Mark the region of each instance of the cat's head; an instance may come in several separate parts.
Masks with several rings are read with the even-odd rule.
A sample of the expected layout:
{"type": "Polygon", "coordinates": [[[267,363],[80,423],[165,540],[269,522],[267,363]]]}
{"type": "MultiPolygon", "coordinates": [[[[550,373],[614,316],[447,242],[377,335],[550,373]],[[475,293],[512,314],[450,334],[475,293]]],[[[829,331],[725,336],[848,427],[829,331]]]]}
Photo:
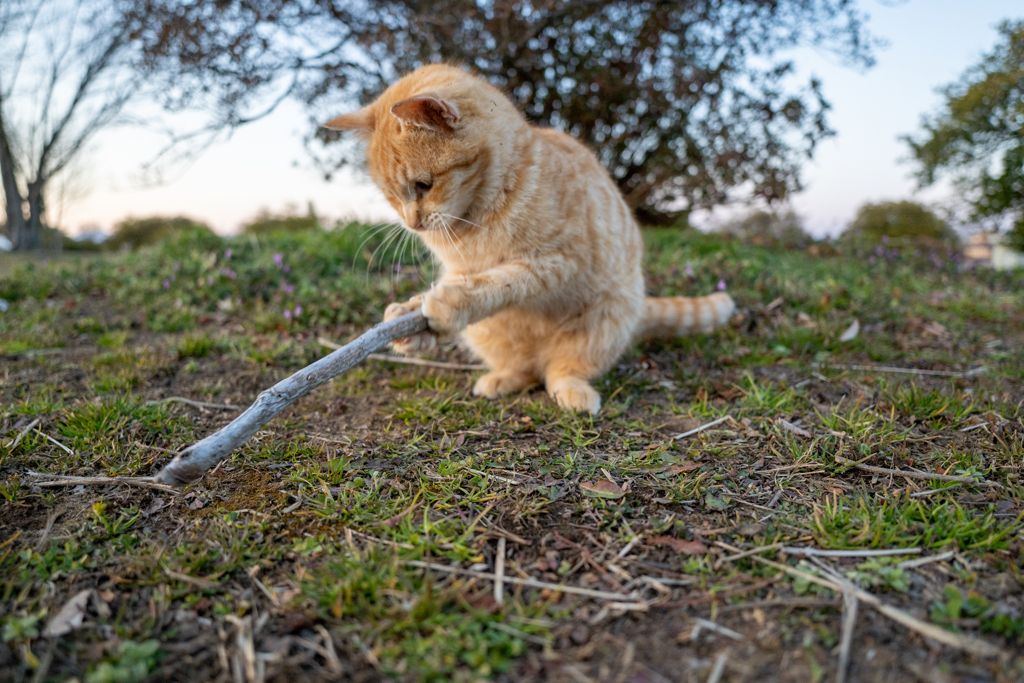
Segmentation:
{"type": "Polygon", "coordinates": [[[357,111],[334,119],[323,125],[330,129],[356,132],[365,139],[368,166],[372,179],[409,228],[425,234],[450,228],[467,229],[501,197],[510,156],[516,146],[515,139],[526,127],[525,121],[505,96],[483,81],[457,68],[445,65],[431,65],[417,70],[392,85],[376,101],[357,111]]]}

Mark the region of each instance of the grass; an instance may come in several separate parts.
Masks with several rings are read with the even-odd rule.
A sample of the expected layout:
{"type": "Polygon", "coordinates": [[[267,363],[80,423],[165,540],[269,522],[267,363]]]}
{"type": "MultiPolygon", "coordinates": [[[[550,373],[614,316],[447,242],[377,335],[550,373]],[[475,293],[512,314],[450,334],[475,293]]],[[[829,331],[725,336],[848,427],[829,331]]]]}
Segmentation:
{"type": "MultiPolygon", "coordinates": [[[[866,609],[857,623],[852,679],[1024,676],[1024,575],[1024,387],[1024,295],[1020,277],[909,258],[876,261],[769,250],[692,233],[648,230],[648,289],[658,295],[703,293],[725,282],[741,313],[715,334],[636,344],[598,384],[606,404],[597,418],[563,413],[539,390],[493,402],[470,396],[473,374],[367,362],[289,408],[211,474],[178,493],[119,486],[41,487],[32,472],[78,476],[150,475],[179,449],[230,420],[231,411],[155,401],[173,396],[231,406],[247,406],[258,392],[324,354],[317,337],[347,340],[379,319],[387,303],[409,297],[431,279],[430,266],[363,225],[229,240],[193,236],[128,255],[0,259],[0,294],[10,305],[0,317],[0,611],[4,678],[59,681],[388,679],[413,681],[654,680],[704,680],[729,639],[706,634],[689,641],[695,617],[710,618],[745,635],[750,649],[730,657],[725,680],[824,680],[835,675],[841,612],[829,591],[745,558],[729,563],[716,540],[746,549],[777,544],[852,550],[922,548],[921,558],[953,551],[947,559],[905,568],[902,557],[828,559],[833,568],[892,605],[953,631],[984,637],[1011,655],[986,663],[948,648],[928,653],[924,639],[866,609]],[[645,612],[625,612],[602,600],[507,583],[503,603],[496,602],[491,579],[424,570],[414,562],[493,572],[500,538],[506,539],[506,575],[604,592],[632,591],[650,604],[645,612]],[[63,606],[83,589],[90,591],[82,622],[57,639],[41,635],[63,606]],[[835,461],[836,455],[884,469],[971,476],[975,485],[867,473],[835,461]],[[873,363],[928,370],[984,372],[957,378],[842,369],[873,363]],[[724,415],[732,419],[684,439],[676,436],[724,415]],[[851,341],[839,340],[856,318],[862,331],[851,341]]],[[[769,556],[811,572],[821,568],[772,551],[769,556]]],[[[459,348],[447,348],[449,360],[470,361],[459,348]]]]}

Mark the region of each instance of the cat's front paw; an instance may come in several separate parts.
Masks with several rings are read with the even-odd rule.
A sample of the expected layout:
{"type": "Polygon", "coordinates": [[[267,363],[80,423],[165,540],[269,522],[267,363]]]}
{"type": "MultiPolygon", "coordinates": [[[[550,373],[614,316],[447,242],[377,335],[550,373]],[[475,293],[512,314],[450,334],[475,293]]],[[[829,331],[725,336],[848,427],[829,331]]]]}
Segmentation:
{"type": "MultiPolygon", "coordinates": [[[[392,342],[391,347],[395,352],[404,355],[421,355],[429,353],[435,349],[437,345],[436,335],[428,330],[392,342]]],[[[417,295],[407,302],[401,303],[396,302],[389,305],[384,312],[384,321],[386,322],[421,309],[422,301],[422,295],[417,295]]]]}
{"type": "Polygon", "coordinates": [[[422,311],[428,322],[430,329],[442,335],[453,335],[465,329],[469,323],[470,313],[469,309],[470,299],[467,287],[463,285],[441,281],[422,296],[422,311]]]}

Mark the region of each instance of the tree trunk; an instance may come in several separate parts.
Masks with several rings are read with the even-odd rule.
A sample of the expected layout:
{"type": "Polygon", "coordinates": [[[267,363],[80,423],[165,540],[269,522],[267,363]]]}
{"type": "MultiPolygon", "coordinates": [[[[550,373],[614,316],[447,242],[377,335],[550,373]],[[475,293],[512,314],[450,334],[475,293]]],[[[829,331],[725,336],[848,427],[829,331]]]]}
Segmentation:
{"type": "Polygon", "coordinates": [[[28,197],[29,217],[23,246],[15,247],[24,250],[38,250],[41,246],[41,241],[43,230],[43,213],[44,209],[43,198],[43,181],[37,180],[28,184],[28,197]]]}
{"type": "Polygon", "coordinates": [[[4,197],[6,208],[6,231],[16,249],[22,248],[18,245],[24,238],[24,234],[27,226],[24,215],[24,200],[18,187],[15,172],[15,163],[3,125],[2,117],[0,120],[0,176],[2,176],[4,197]]]}

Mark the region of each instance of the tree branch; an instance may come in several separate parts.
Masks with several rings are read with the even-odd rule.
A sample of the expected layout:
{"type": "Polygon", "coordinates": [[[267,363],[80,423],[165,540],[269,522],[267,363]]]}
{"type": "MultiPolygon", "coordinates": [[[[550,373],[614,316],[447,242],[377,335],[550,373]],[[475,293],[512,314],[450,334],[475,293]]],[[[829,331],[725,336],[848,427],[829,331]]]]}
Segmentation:
{"type": "Polygon", "coordinates": [[[261,393],[249,408],[225,427],[181,452],[155,476],[155,482],[173,485],[183,485],[201,477],[209,468],[230,455],[232,451],[244,444],[262,427],[290,404],[331,379],[361,362],[370,354],[397,340],[427,330],[427,321],[418,311],[378,325],[338,350],[306,367],[261,393]]]}

